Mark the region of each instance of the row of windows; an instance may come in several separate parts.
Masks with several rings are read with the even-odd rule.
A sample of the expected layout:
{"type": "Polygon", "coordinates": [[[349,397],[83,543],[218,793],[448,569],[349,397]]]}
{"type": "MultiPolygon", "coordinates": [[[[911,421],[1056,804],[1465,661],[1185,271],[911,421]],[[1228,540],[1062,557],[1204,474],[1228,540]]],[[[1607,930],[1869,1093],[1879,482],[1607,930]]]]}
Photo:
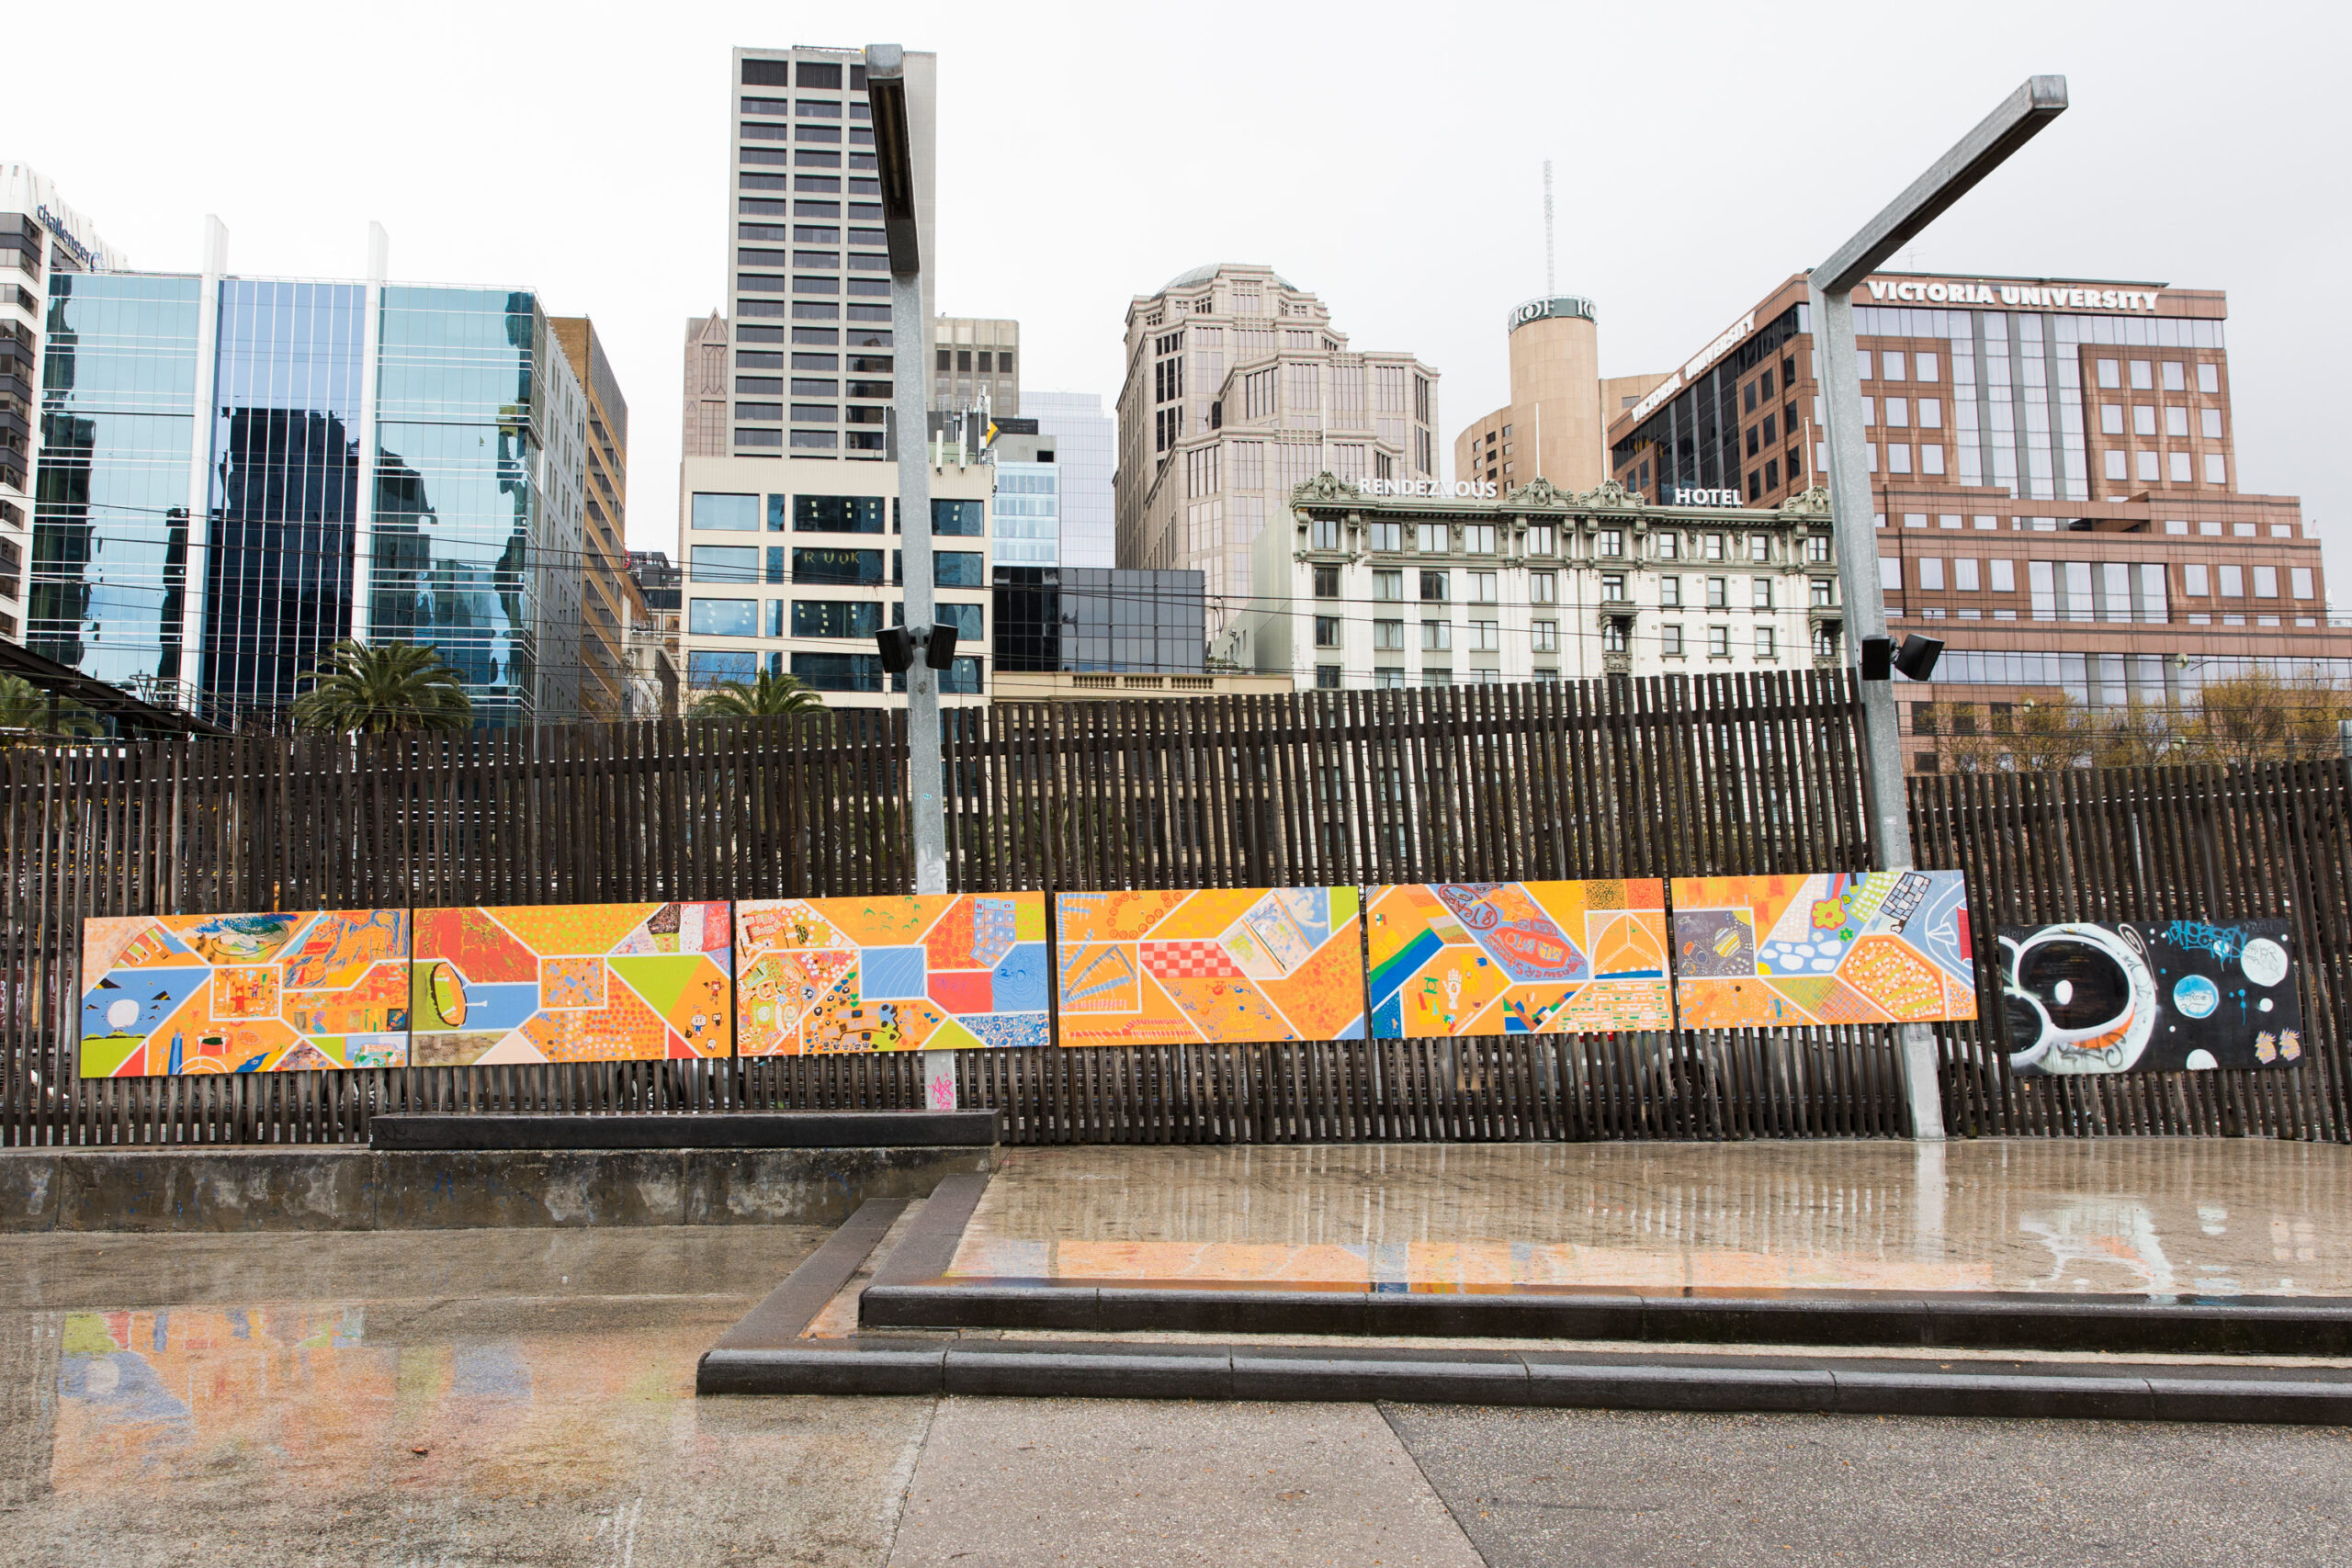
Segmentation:
{"type": "MultiPolygon", "coordinates": [[[[796,651],[789,656],[788,671],[804,685],[820,692],[875,693],[907,690],[905,674],[886,674],[877,654],[796,651]]],[[[707,691],[725,681],[751,682],[763,668],[779,676],[787,671],[786,654],[716,649],[693,649],[688,653],[688,685],[695,693],[707,691]]],[[[950,671],[939,672],[939,689],[943,694],[978,695],[983,693],[983,660],[958,656],[950,671]]]]}
{"type": "MultiPolygon", "coordinates": [[[[1772,559],[1771,536],[1761,534],[1742,536],[1710,533],[1696,536],[1694,558],[1712,561],[1742,558],[1761,563],[1772,559]]],[[[1452,554],[1452,525],[1439,523],[1415,524],[1411,539],[1415,554],[1452,554]]],[[[1403,553],[1408,536],[1401,523],[1374,522],[1365,525],[1367,550],[1377,553],[1403,553]]],[[[1462,553],[1498,554],[1498,530],[1492,525],[1462,525],[1462,553]]],[[[1594,557],[1600,559],[1629,558],[1629,535],[1622,529],[1600,529],[1592,534],[1594,557]]],[[[1524,538],[1524,553],[1532,558],[1558,554],[1557,532],[1552,525],[1530,525],[1524,538]]],[[[1342,547],[1340,519],[1317,517],[1310,525],[1310,548],[1337,550],[1342,547]]],[[[1683,537],[1676,532],[1661,531],[1650,535],[1655,559],[1683,559],[1683,537]]],[[[1824,535],[1804,539],[1804,558],[1814,562],[1830,559],[1831,539],[1824,535]]]]}
{"type": "MultiPolygon", "coordinates": [[[[2120,604],[2135,592],[2144,606],[2162,609],[2170,581],[2164,562],[2028,561],[2030,591],[2038,598],[2049,594],[2054,608],[2064,609],[2073,601],[2091,604],[2095,580],[2101,585],[2101,597],[2120,604]]],[[[2014,561],[2009,558],[1911,557],[1911,584],[1923,591],[2018,592],[2014,561]]],[[[2274,565],[2188,563],[2180,563],[2180,592],[2187,597],[2278,598],[2281,569],[2274,565]]],[[[2293,599],[2316,598],[2315,571],[2310,567],[2289,567],[2284,580],[2293,599]]],[[[1882,584],[1889,592],[1905,587],[1904,558],[1881,557],[1882,584]]]]}
{"type": "MultiPolygon", "coordinates": [[[[2000,519],[1991,514],[1933,514],[1936,526],[1953,531],[1972,522],[1977,530],[1989,531],[1998,529],[2000,519]]],[[[2060,520],[2052,517],[2011,517],[2012,531],[2058,532],[2060,520]]],[[[2240,537],[2256,537],[2260,525],[2247,520],[2230,523],[2227,532],[2240,537]]],[[[2204,520],[2197,522],[2194,532],[2203,536],[2220,536],[2226,531],[2221,521],[2204,520]]],[[[2163,522],[2163,533],[2172,536],[2185,536],[2191,532],[2188,520],[2172,519],[2163,522]]],[[[1925,528],[1929,525],[1930,513],[1901,513],[1901,524],[1907,528],[1925,528]]],[[[2276,523],[2269,525],[2269,537],[2291,538],[2297,536],[2293,525],[2276,523]]],[[[1875,526],[1883,529],[1888,524],[1883,513],[1875,517],[1875,526]]]]}
{"type": "MultiPolygon", "coordinates": [[[[765,631],[762,631],[761,600],[751,598],[694,598],[688,599],[688,632],[695,636],[746,637],[871,637],[882,628],[884,605],[878,602],[799,599],[765,601],[765,631]]],[[[959,643],[977,645],[984,635],[984,605],[975,604],[939,603],[933,611],[938,624],[956,627],[959,643]]],[[[894,602],[888,605],[890,625],[904,624],[904,604],[894,602]]]]}
{"type": "MultiPolygon", "coordinates": [[[[701,583],[787,583],[841,585],[880,585],[884,581],[883,550],[831,547],[768,547],[763,568],[759,547],[697,545],[691,546],[690,580],[701,583]]],[[[938,551],[933,554],[933,582],[939,587],[984,588],[989,586],[984,555],[971,551],[938,551]]],[[[889,551],[889,582],[896,585],[904,580],[901,551],[889,551]]]]}
{"type": "MultiPolygon", "coordinates": [[[[788,515],[790,531],[865,534],[884,534],[885,497],[767,494],[764,510],[766,531],[786,531],[788,515]]],[[[759,494],[695,492],[690,499],[690,525],[694,530],[711,532],[761,532],[763,510],[759,494]]],[[[978,500],[933,498],[931,503],[934,536],[979,536],[985,534],[985,503],[978,500]]],[[[889,532],[899,532],[899,509],[896,498],[888,498],[889,532]]]]}

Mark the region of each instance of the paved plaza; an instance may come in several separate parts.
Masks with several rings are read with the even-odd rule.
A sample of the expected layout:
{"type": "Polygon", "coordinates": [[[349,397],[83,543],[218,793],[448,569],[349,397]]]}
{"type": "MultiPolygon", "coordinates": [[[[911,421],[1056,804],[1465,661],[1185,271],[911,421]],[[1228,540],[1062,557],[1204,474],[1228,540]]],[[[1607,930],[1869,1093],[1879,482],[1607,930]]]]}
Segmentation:
{"type": "MultiPolygon", "coordinates": [[[[820,1228],[737,1226],[202,1236],[35,1235],[0,1239],[0,1563],[728,1564],[1596,1563],[2200,1562],[2335,1563],[2352,1552],[2352,1434],[2335,1428],[1166,1402],[692,1396],[695,1358],[825,1237],[820,1228]]],[[[1075,1247],[1186,1247],[1219,1266],[1400,1269],[1424,1278],[1521,1258],[1697,1278],[1781,1262],[1807,1280],[1877,1280],[1891,1269],[1951,1269],[1998,1290],[2344,1292],[2351,1215],[2341,1149],[2268,1143],[2121,1143],[1829,1145],[1007,1150],[958,1263],[1004,1253],[1075,1247]]]]}

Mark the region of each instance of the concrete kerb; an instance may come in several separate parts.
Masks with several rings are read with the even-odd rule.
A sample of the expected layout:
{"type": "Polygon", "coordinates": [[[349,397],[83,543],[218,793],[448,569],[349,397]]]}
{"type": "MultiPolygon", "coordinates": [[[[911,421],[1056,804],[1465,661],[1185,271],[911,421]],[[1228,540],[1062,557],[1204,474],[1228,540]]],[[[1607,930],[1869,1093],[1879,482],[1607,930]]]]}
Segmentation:
{"type": "Polygon", "coordinates": [[[827,1393],[1426,1403],[1550,1407],[2352,1425],[2352,1373],[2303,1371],[2273,1378],[2195,1375],[2200,1369],[2109,1364],[1998,1363],[1958,1369],[1887,1360],[1788,1366],[1736,1358],[1629,1359],[1561,1353],[1116,1341],[942,1341],[874,1337],[758,1350],[711,1350],[698,1368],[698,1394],[827,1393]]]}

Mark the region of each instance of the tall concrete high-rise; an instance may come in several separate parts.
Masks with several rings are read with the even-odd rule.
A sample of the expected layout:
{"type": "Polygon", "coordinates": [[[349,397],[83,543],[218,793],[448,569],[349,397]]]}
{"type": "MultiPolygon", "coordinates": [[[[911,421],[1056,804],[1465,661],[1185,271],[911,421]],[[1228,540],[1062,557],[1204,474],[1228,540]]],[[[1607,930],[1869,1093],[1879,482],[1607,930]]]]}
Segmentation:
{"type": "Polygon", "coordinates": [[[63,201],[51,183],[24,164],[0,164],[0,640],[22,641],[26,602],[26,563],[32,558],[33,479],[41,435],[39,391],[44,363],[47,280],[55,274],[107,272],[129,264],[107,246],[90,221],[63,201]]]}
{"type": "Polygon", "coordinates": [[[1589,299],[1555,295],[1526,301],[1511,310],[1507,322],[1510,401],[1461,431],[1454,442],[1454,477],[1517,489],[1539,477],[1571,494],[1589,491],[1609,475],[1604,432],[1610,421],[1666,378],[1663,374],[1605,378],[1600,376],[1596,310],[1589,299]]]}
{"type": "Polygon", "coordinates": [[[1104,412],[1099,394],[1033,391],[1025,395],[1026,416],[1036,421],[1039,448],[1052,451],[1060,469],[1060,564],[1073,569],[1109,569],[1116,563],[1114,479],[1117,427],[1104,412]]]}
{"type": "Polygon", "coordinates": [[[1115,482],[1117,564],[1126,567],[1202,571],[1213,626],[1221,625],[1225,601],[1250,593],[1251,547],[1295,486],[1328,470],[1343,480],[1435,479],[1437,471],[1438,373],[1408,353],[1351,351],[1319,299],[1261,265],[1222,263],[1188,270],[1152,295],[1135,297],[1126,313],[1125,381],[1118,406],[1119,463],[1115,482]]]}
{"type": "MultiPolygon", "coordinates": [[[[731,389],[716,452],[707,429],[712,399],[706,377],[695,373],[717,335],[709,321],[690,331],[684,451],[691,455],[884,460],[895,354],[923,352],[924,344],[894,344],[877,162],[862,55],[853,51],[797,47],[786,50],[736,49],[729,62],[731,209],[729,215],[727,289],[731,389]]],[[[931,319],[934,269],[935,54],[910,51],[905,64],[925,320],[931,319]]]]}

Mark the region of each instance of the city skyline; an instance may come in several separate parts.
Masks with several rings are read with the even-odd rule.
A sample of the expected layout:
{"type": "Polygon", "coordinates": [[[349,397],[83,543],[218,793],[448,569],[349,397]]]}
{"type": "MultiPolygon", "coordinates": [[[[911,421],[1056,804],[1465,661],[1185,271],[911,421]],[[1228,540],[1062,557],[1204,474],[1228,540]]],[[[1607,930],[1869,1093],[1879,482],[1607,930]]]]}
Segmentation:
{"type": "MultiPolygon", "coordinates": [[[[1358,340],[1408,350],[1444,374],[1452,410],[1492,409],[1509,395],[1498,311],[1544,292],[1540,161],[1553,155],[1559,174],[1559,289],[1596,300],[1605,376],[1656,370],[1745,308],[1758,279],[1809,264],[1927,155],[1945,123],[2046,60],[2014,35],[1872,13],[1868,37],[1843,37],[1819,68],[1841,96],[1799,114],[1792,98],[1730,92],[1779,35],[1769,21],[1713,7],[1657,65],[1582,71],[1574,61],[1643,51],[1640,19],[1498,14],[1518,62],[1555,55],[1579,84],[1572,118],[1543,91],[1487,91],[1468,53],[1453,74],[1406,72],[1385,43],[1394,26],[1327,38],[1311,14],[1246,13],[1267,40],[1313,46],[1330,77],[1380,87],[1330,105],[1268,79],[1282,51],[1232,51],[1229,28],[1200,27],[1157,47],[1212,112],[1187,127],[1199,155],[1159,164],[1148,185],[1112,175],[1148,131],[1117,132],[1125,91],[1072,42],[1003,34],[942,8],[879,6],[860,25],[940,56],[939,311],[1021,320],[1024,388],[1116,395],[1117,321],[1125,300],[1207,259],[1262,262],[1320,295],[1358,340]],[[1601,148],[1641,147],[1645,167],[1720,144],[1691,104],[1721,100],[1787,132],[1755,141],[1755,175],[1719,215],[1647,201],[1601,148]],[[1063,150],[1046,186],[1005,197],[1003,149],[1028,144],[1063,150]],[[1236,159],[1272,140],[1292,149],[1280,179],[1235,180],[1236,159]],[[1083,204],[1051,197],[1072,181],[1101,193],[1083,204]],[[1940,69],[1924,81],[1915,62],[1932,47],[1940,69]],[[1398,91],[1428,112],[1394,114],[1398,91]]],[[[125,101],[167,103],[164,73],[236,76],[261,62],[288,83],[161,145],[133,114],[95,126],[62,96],[63,77],[33,77],[8,153],[43,170],[145,267],[190,267],[199,219],[215,211],[283,276],[354,276],[370,218],[392,231],[402,277],[516,277],[560,310],[594,315],[630,400],[657,407],[675,383],[678,321],[721,305],[727,259],[707,239],[719,220],[726,123],[714,106],[732,48],[790,48],[772,15],[729,6],[615,52],[589,28],[541,13],[550,70],[489,94],[491,64],[421,35],[323,71],[344,46],[332,28],[257,55],[159,15],[159,47],[123,62],[125,101]],[[492,116],[544,118],[587,101],[604,120],[597,160],[547,159],[528,181],[450,179],[438,151],[485,134],[492,116]],[[422,76],[442,85],[433,118],[400,139],[328,139],[246,164],[234,150],[314,96],[345,115],[422,76]],[[652,246],[579,246],[561,215],[652,189],[681,239],[652,246]]],[[[1899,266],[1959,273],[2039,271],[2197,284],[2230,291],[2245,487],[2301,497],[2323,540],[2352,539],[2352,483],[2328,461],[2315,369],[2345,330],[2305,283],[2342,232],[2341,174],[2267,156],[2272,147],[2324,144],[2344,113],[2325,93],[2294,90],[2316,53],[2264,64],[2275,89],[2192,117],[2178,110],[2259,40],[2219,36],[2192,51],[2147,19],[2061,41],[2078,107],[2042,147],[1954,209],[1899,266]],[[2269,207],[2297,221],[2257,248],[2239,214],[2269,207]],[[2089,169],[2101,199],[2081,199],[2089,169]]],[[[672,421],[641,421],[629,520],[634,548],[674,542],[672,421]]],[[[28,44],[62,56],[85,45],[70,18],[32,17],[28,44]]]]}

